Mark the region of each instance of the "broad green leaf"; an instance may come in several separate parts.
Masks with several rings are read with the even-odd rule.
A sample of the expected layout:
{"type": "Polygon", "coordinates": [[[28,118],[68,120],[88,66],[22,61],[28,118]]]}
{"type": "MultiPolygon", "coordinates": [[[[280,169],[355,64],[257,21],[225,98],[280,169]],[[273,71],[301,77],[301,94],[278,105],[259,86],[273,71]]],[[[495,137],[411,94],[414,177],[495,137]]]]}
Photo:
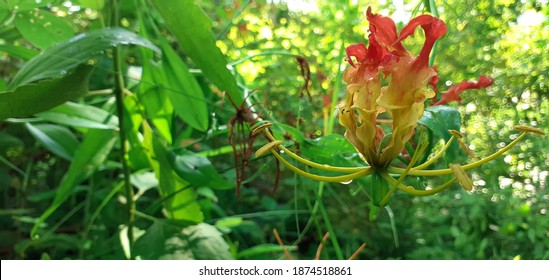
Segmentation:
{"type": "Polygon", "coordinates": [[[143,259],[150,259],[155,260],[159,259],[166,260],[229,260],[233,258],[229,251],[229,247],[218,230],[214,226],[203,223],[197,225],[185,227],[181,231],[176,227],[159,222],[155,222],[135,243],[134,250],[135,254],[143,259]]]}
{"type": "Polygon", "coordinates": [[[60,184],[53,202],[43,213],[35,224],[31,231],[31,237],[35,238],[39,227],[73,192],[76,186],[91,176],[104,162],[111,150],[115,142],[117,133],[111,130],[90,129],[85,135],[83,141],[79,147],[67,172],[60,184]]]}
{"type": "Polygon", "coordinates": [[[312,140],[306,140],[302,148],[302,153],[304,157],[317,162],[326,164],[344,166],[352,166],[352,164],[344,157],[356,154],[356,150],[347,140],[344,136],[337,134],[330,134],[330,135],[312,140]]]}
{"type": "MultiPolygon", "coordinates": [[[[137,93],[137,97],[143,106],[148,117],[151,121],[159,135],[163,137],[169,144],[173,143],[171,132],[174,110],[173,105],[168,97],[167,91],[162,89],[162,85],[168,84],[162,68],[162,64],[154,61],[152,51],[141,47],[142,65],[142,74],[137,93]]],[[[146,21],[144,21],[145,9],[139,7],[136,12],[140,27],[139,31],[141,36],[148,39],[149,37],[149,30],[153,29],[157,30],[157,26],[150,28],[146,21]]]]}
{"type": "Polygon", "coordinates": [[[17,8],[17,11],[26,11],[41,7],[48,5],[49,1],[45,1],[27,0],[7,0],[3,1],[6,2],[8,8],[12,10],[17,8]]]}
{"type": "Polygon", "coordinates": [[[132,44],[146,47],[160,53],[158,48],[148,41],[131,32],[121,28],[106,28],[80,34],[68,40],[55,45],[41,53],[26,63],[17,73],[9,85],[7,89],[12,90],[22,85],[48,78],[56,77],[65,75],[82,63],[87,63],[103,51],[118,45],[132,44]]]}
{"type": "Polygon", "coordinates": [[[26,48],[25,47],[6,45],[0,45],[0,50],[1,52],[5,52],[9,55],[13,57],[21,59],[26,61],[37,55],[39,52],[35,50],[26,48]]]}
{"type": "Polygon", "coordinates": [[[80,96],[88,91],[88,80],[93,68],[90,66],[80,66],[72,73],[63,77],[41,81],[37,83],[22,86],[12,91],[0,93],[0,120],[12,117],[23,117],[44,111],[52,108],[72,99],[80,96]]]}
{"type": "Polygon", "coordinates": [[[65,18],[55,16],[50,11],[36,9],[18,13],[15,19],[15,26],[25,39],[32,43],[35,46],[41,49],[46,49],[57,43],[68,39],[74,35],[73,29],[65,18]]]}
{"type": "Polygon", "coordinates": [[[12,150],[14,150],[23,151],[24,147],[24,143],[21,139],[10,134],[4,132],[0,132],[0,156],[8,156],[8,152],[12,150]]]}
{"type": "Polygon", "coordinates": [[[140,171],[142,172],[138,172],[131,174],[130,179],[131,184],[137,188],[140,192],[144,192],[148,190],[158,186],[159,183],[157,178],[155,176],[154,172],[146,171],[140,171]]]}
{"type": "Polygon", "coordinates": [[[84,104],[71,102],[67,102],[48,111],[36,114],[36,116],[48,121],[69,126],[81,128],[110,129],[118,129],[118,117],[106,111],[96,107],[84,104]]]}
{"type": "Polygon", "coordinates": [[[78,148],[79,143],[75,135],[70,130],[65,127],[51,124],[41,124],[33,125],[30,123],[25,123],[26,127],[39,143],[40,143],[47,149],[53,153],[67,160],[72,160],[75,153],[78,148]]]}
{"type": "Polygon", "coordinates": [[[240,217],[227,217],[220,220],[216,221],[215,226],[220,231],[225,233],[229,233],[232,229],[233,228],[240,226],[244,220],[240,217]]]}
{"type": "MultiPolygon", "coordinates": [[[[126,225],[122,225],[118,234],[122,250],[126,259],[130,259],[132,254],[131,242],[130,242],[128,234],[128,228],[130,228],[126,225]]],[[[142,236],[145,232],[145,231],[140,229],[136,227],[133,227],[134,240],[142,236]]]]}
{"type": "Polygon", "coordinates": [[[300,143],[302,143],[305,139],[305,138],[302,132],[298,129],[292,126],[286,124],[280,123],[276,123],[272,128],[274,133],[281,132],[280,136],[284,137],[285,132],[286,133],[290,134],[293,139],[300,143]]]}
{"type": "Polygon", "coordinates": [[[451,136],[448,130],[454,130],[459,131],[461,123],[461,116],[459,112],[455,109],[447,106],[435,106],[426,108],[421,119],[420,118],[419,123],[424,125],[431,130],[432,130],[435,135],[446,140],[448,140],[451,136]]]}
{"type": "Polygon", "coordinates": [[[213,84],[217,86],[220,90],[228,93],[236,104],[240,104],[243,99],[240,91],[237,86],[235,78],[228,69],[226,59],[215,43],[214,37],[211,31],[212,26],[212,22],[196,4],[194,0],[168,1],[155,0],[157,1],[150,1],[164,19],[167,27],[177,39],[183,50],[203,72],[213,84]]]}
{"type": "Polygon", "coordinates": [[[98,10],[100,10],[104,7],[105,3],[105,1],[103,0],[78,0],[78,1],[82,7],[98,10]]]}
{"type": "Polygon", "coordinates": [[[129,141],[129,149],[128,153],[130,168],[137,170],[146,169],[150,168],[149,151],[144,146],[142,141],[143,137],[140,131],[142,123],[144,122],[143,115],[143,108],[136,98],[129,96],[124,99],[124,105],[125,127],[128,143],[129,141]]]}
{"type": "Polygon", "coordinates": [[[137,96],[143,105],[148,116],[151,120],[159,134],[167,141],[171,144],[172,140],[171,130],[172,126],[172,117],[174,110],[173,105],[168,96],[167,90],[162,90],[162,85],[167,84],[168,83],[163,73],[163,69],[149,60],[143,64],[143,72],[137,96]]]}
{"type": "Polygon", "coordinates": [[[206,186],[216,189],[228,189],[233,187],[233,184],[229,183],[222,178],[217,172],[210,161],[206,157],[199,155],[187,150],[183,150],[177,153],[172,152],[168,153],[168,158],[172,168],[182,179],[197,187],[206,186]]]}
{"type": "Polygon", "coordinates": [[[192,186],[187,182],[180,178],[174,171],[170,165],[168,158],[169,157],[168,152],[162,143],[156,138],[152,138],[153,153],[152,157],[156,159],[152,164],[156,175],[159,180],[159,189],[162,196],[166,199],[164,203],[169,219],[180,220],[191,222],[202,222],[204,217],[200,207],[196,200],[197,196],[192,186]]]}
{"type": "MultiPolygon", "coordinates": [[[[449,130],[453,130],[460,131],[461,121],[461,116],[459,112],[455,109],[451,107],[445,106],[435,106],[426,108],[421,119],[420,119],[418,123],[424,125],[433,132],[434,136],[445,140],[443,141],[448,141],[452,135],[450,134],[449,130]]],[[[455,140],[448,149],[447,154],[453,157],[457,155],[459,151],[459,145],[455,140]]]]}
{"type": "Polygon", "coordinates": [[[168,83],[163,85],[165,90],[171,101],[178,116],[196,130],[205,131],[208,129],[209,116],[206,104],[202,90],[196,80],[190,73],[186,65],[173,49],[170,46],[167,41],[163,40],[161,45],[163,54],[162,68],[168,83]]]}
{"type": "Polygon", "coordinates": [[[0,2],[0,22],[4,22],[6,18],[7,18],[10,13],[10,11],[8,9],[7,4],[1,1],[0,2]]]}

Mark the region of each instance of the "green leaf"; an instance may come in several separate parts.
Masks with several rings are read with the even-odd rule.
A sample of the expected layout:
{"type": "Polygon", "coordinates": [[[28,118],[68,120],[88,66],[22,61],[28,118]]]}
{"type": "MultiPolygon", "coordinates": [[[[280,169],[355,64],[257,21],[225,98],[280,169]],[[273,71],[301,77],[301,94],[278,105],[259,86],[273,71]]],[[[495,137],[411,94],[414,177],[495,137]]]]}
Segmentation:
{"type": "Polygon", "coordinates": [[[222,232],[227,233],[229,233],[232,229],[233,228],[240,226],[244,220],[240,217],[226,217],[222,219],[217,221],[216,220],[215,227],[218,229],[222,232]]]}
{"type": "Polygon", "coordinates": [[[80,34],[68,40],[55,45],[41,53],[26,63],[17,73],[8,86],[8,90],[12,90],[22,85],[48,78],[51,78],[65,75],[70,72],[80,64],[87,63],[103,51],[118,45],[132,44],[147,47],[157,52],[161,52],[158,48],[148,41],[131,32],[121,28],[106,28],[80,34]]]}
{"type": "MultiPolygon", "coordinates": [[[[455,109],[451,107],[445,106],[435,106],[426,108],[421,119],[420,119],[418,123],[423,125],[433,132],[434,136],[438,137],[440,139],[444,139],[444,141],[448,141],[452,135],[448,130],[453,130],[460,131],[461,121],[461,116],[459,112],[455,109]]],[[[459,145],[455,140],[448,149],[447,153],[451,158],[458,154],[459,150],[459,145]]]]}
{"type": "Polygon", "coordinates": [[[143,66],[143,72],[139,89],[137,95],[140,101],[143,105],[148,116],[151,120],[159,134],[171,145],[172,141],[171,129],[172,125],[172,117],[174,110],[173,105],[169,99],[167,90],[163,90],[161,85],[164,85],[168,83],[161,67],[150,61],[146,61],[143,66]]]}
{"type": "Polygon", "coordinates": [[[168,83],[163,85],[166,89],[166,92],[170,99],[178,116],[192,127],[200,131],[205,131],[208,129],[209,117],[207,108],[203,93],[197,81],[190,73],[186,65],[172,48],[166,40],[162,40],[161,48],[162,46],[163,56],[162,67],[168,83]]]}
{"type": "Polygon", "coordinates": [[[45,112],[35,114],[45,120],[56,123],[81,128],[110,129],[118,129],[118,117],[106,111],[96,107],[84,104],[71,102],[67,102],[45,112]]]}
{"type": "Polygon", "coordinates": [[[184,51],[203,72],[209,79],[214,84],[222,91],[227,92],[236,104],[240,104],[243,100],[241,92],[238,88],[234,77],[228,69],[226,59],[215,43],[214,37],[211,31],[212,26],[212,22],[194,2],[193,0],[183,0],[179,1],[150,1],[164,19],[167,27],[174,35],[184,51]]]}
{"type": "Polygon", "coordinates": [[[168,158],[169,156],[164,146],[157,138],[153,138],[152,141],[153,155],[150,156],[158,161],[152,161],[153,168],[157,177],[159,180],[159,189],[161,194],[165,199],[164,205],[168,216],[170,219],[187,221],[196,223],[203,221],[204,217],[198,202],[196,201],[197,197],[196,193],[189,183],[177,176],[170,165],[168,158]]]}
{"type": "Polygon", "coordinates": [[[228,189],[233,187],[233,184],[227,182],[220,176],[210,161],[206,157],[199,155],[187,150],[183,150],[176,154],[172,151],[167,155],[172,168],[181,178],[193,185],[198,187],[203,186],[207,186],[216,189],[228,189]]]}
{"type": "Polygon", "coordinates": [[[5,22],[5,20],[8,16],[10,13],[10,11],[8,9],[7,4],[1,1],[0,2],[0,22],[5,22]]]}
{"type": "Polygon", "coordinates": [[[138,172],[131,174],[130,179],[131,184],[137,188],[140,192],[144,192],[148,190],[158,186],[159,182],[155,176],[154,172],[150,172],[147,171],[143,172],[138,172]]]}
{"type": "Polygon", "coordinates": [[[302,132],[298,129],[292,126],[281,123],[276,123],[272,128],[274,133],[281,132],[283,132],[279,135],[283,137],[285,133],[286,133],[290,134],[292,138],[296,141],[302,144],[304,140],[305,142],[305,138],[302,132]]]}
{"type": "MultiPolygon", "coordinates": [[[[143,69],[141,79],[137,93],[137,97],[144,108],[147,115],[156,129],[159,135],[163,137],[169,144],[173,143],[171,132],[174,109],[172,104],[168,96],[167,89],[163,88],[168,82],[162,68],[162,64],[154,61],[152,51],[141,47],[142,65],[143,69]]],[[[139,30],[141,36],[145,38],[149,38],[149,29],[153,29],[157,30],[158,26],[150,27],[144,20],[144,16],[146,12],[144,8],[137,8],[137,14],[138,22],[141,27],[139,30]]]]}
{"type": "Polygon", "coordinates": [[[123,99],[124,107],[125,125],[127,140],[129,144],[129,148],[128,155],[130,168],[137,170],[146,169],[150,168],[149,151],[144,147],[142,135],[140,131],[141,127],[144,122],[143,109],[141,105],[135,97],[128,97],[123,99]]]}
{"type": "Polygon", "coordinates": [[[46,49],[58,42],[64,41],[74,35],[74,31],[66,19],[61,17],[56,16],[47,10],[36,9],[23,12],[18,12],[15,21],[15,26],[24,38],[37,47],[41,49],[46,49]]]}
{"type": "Polygon", "coordinates": [[[4,2],[6,2],[7,6],[11,10],[17,9],[17,11],[26,11],[41,7],[48,5],[49,1],[44,1],[14,0],[8,0],[4,2]]]}
{"type": "Polygon", "coordinates": [[[10,134],[4,132],[0,132],[0,156],[7,156],[9,151],[12,150],[16,150],[23,151],[24,147],[24,143],[21,139],[10,134]]]}
{"type": "Polygon", "coordinates": [[[41,124],[33,125],[30,123],[25,123],[26,127],[39,143],[40,143],[47,149],[53,153],[67,160],[72,160],[75,153],[78,148],[79,143],[75,135],[70,130],[65,127],[51,124],[41,124]]]}
{"type": "Polygon", "coordinates": [[[105,1],[103,0],[78,0],[78,1],[82,7],[98,10],[100,10],[104,7],[105,3],[105,1]]]}
{"type": "Polygon", "coordinates": [[[10,56],[21,59],[25,61],[29,60],[33,57],[37,55],[38,55],[39,52],[35,50],[26,48],[25,47],[6,45],[0,45],[0,51],[8,53],[10,56]]]}
{"type": "Polygon", "coordinates": [[[110,152],[116,140],[116,133],[111,130],[106,130],[90,129],[86,134],[73,159],[67,172],[59,186],[54,200],[50,206],[43,213],[35,224],[31,231],[31,237],[35,239],[38,228],[73,192],[76,186],[91,176],[105,160],[110,152]]]}
{"type": "Polygon", "coordinates": [[[88,91],[88,80],[93,68],[90,66],[82,66],[77,68],[74,72],[61,78],[46,80],[33,84],[18,87],[15,91],[11,91],[0,93],[0,120],[12,117],[23,117],[44,111],[59,105],[69,100],[73,99],[82,95],[88,91]]]}
{"type": "Polygon", "coordinates": [[[159,222],[155,222],[134,244],[134,250],[135,254],[143,259],[180,260],[229,260],[233,258],[229,251],[229,247],[218,230],[214,226],[203,223],[196,225],[186,227],[180,231],[176,227],[159,222]]]}
{"type": "Polygon", "coordinates": [[[311,160],[321,163],[344,166],[353,166],[345,157],[347,155],[355,155],[357,150],[342,136],[338,134],[330,134],[330,135],[312,140],[306,140],[302,149],[303,156],[311,160]]]}
{"type": "Polygon", "coordinates": [[[435,106],[426,108],[421,119],[419,120],[419,124],[425,125],[428,128],[437,136],[446,140],[448,140],[451,136],[448,130],[455,130],[459,132],[461,124],[461,116],[459,112],[455,109],[451,107],[445,106],[435,106]]]}

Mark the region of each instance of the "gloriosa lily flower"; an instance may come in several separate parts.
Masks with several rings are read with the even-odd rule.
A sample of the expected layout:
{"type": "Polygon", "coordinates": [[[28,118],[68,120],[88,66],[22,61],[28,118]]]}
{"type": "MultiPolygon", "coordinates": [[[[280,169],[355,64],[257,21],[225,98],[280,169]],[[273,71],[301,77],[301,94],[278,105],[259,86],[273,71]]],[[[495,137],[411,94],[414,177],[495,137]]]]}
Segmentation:
{"type": "Polygon", "coordinates": [[[429,66],[429,56],[435,42],[447,32],[446,24],[440,19],[427,15],[422,15],[415,18],[398,33],[394,21],[388,17],[372,13],[369,7],[365,15],[369,23],[368,47],[363,42],[346,47],[346,60],[350,65],[343,75],[343,79],[347,86],[347,95],[338,108],[340,124],[346,128],[345,136],[365,160],[368,166],[362,167],[338,167],[315,163],[301,157],[281,145],[282,141],[276,140],[267,128],[273,124],[263,123],[253,128],[252,134],[264,133],[270,142],[256,152],[257,157],[270,151],[288,168],[301,175],[315,180],[331,182],[343,182],[371,174],[375,176],[372,189],[374,204],[378,206],[385,205],[393,192],[398,189],[413,195],[431,195],[446,189],[457,180],[467,190],[472,190],[472,182],[465,171],[479,166],[500,156],[524,137],[527,132],[543,134],[542,130],[521,126],[514,127],[523,133],[510,144],[488,157],[466,165],[450,164],[448,169],[434,170],[424,170],[442,156],[455,138],[462,138],[459,132],[451,131],[452,135],[443,148],[426,162],[416,165],[428,145],[427,141],[422,136],[406,169],[391,166],[392,161],[401,154],[406,144],[412,137],[423,114],[425,104],[430,98],[432,106],[441,105],[453,101],[461,101],[459,94],[466,89],[486,88],[494,82],[490,77],[481,76],[478,82],[463,82],[448,89],[437,102],[433,99],[436,95],[437,70],[429,66]],[[405,176],[439,176],[454,173],[454,178],[440,186],[429,190],[419,190],[402,184],[405,176]],[[402,41],[414,33],[419,26],[425,32],[425,41],[418,55],[414,56],[402,46],[402,41]],[[321,176],[306,172],[289,163],[279,153],[279,149],[291,157],[313,168],[347,174],[338,176],[321,176]],[[386,134],[378,123],[378,118],[384,112],[392,121],[391,132],[386,134]]]}

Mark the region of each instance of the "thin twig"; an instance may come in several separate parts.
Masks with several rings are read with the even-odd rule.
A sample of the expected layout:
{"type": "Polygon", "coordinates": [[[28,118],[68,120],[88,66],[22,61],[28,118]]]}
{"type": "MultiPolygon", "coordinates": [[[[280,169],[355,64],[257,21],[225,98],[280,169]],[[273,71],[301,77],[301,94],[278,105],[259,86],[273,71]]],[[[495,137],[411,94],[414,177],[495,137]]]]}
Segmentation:
{"type": "Polygon", "coordinates": [[[274,228],[273,231],[273,233],[278,244],[280,245],[284,252],[284,254],[289,260],[293,260],[294,259],[282,241],[280,237],[276,228],[274,228]]]}
{"type": "Polygon", "coordinates": [[[352,260],[356,259],[361,252],[366,248],[367,244],[365,243],[363,243],[353,254],[348,260],[352,260]]]}
{"type": "Polygon", "coordinates": [[[319,245],[317,249],[316,255],[315,256],[315,260],[319,260],[320,258],[321,253],[323,248],[323,244],[326,242],[329,237],[329,232],[326,232],[326,233],[323,238],[321,243],[319,245]]]}

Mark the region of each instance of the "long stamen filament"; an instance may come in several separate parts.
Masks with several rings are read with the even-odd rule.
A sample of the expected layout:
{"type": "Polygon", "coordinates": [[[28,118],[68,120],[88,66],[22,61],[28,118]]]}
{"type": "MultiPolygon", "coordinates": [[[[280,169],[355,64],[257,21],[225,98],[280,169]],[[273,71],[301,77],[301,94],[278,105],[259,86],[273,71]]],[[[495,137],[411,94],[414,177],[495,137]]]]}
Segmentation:
{"type": "Polygon", "coordinates": [[[435,194],[444,190],[451,186],[457,180],[456,178],[452,178],[452,179],[437,187],[430,190],[417,190],[410,186],[406,186],[400,183],[389,175],[387,172],[381,172],[380,175],[387,180],[390,184],[395,185],[396,185],[398,189],[412,195],[417,196],[427,196],[435,194]]]}
{"type": "Polygon", "coordinates": [[[430,159],[429,160],[422,164],[412,168],[414,170],[419,170],[424,169],[431,165],[443,155],[450,146],[453,141],[455,137],[456,136],[452,136],[446,143],[441,150],[430,159]]]}
{"type": "MultiPolygon", "coordinates": [[[[524,138],[528,132],[523,132],[522,134],[506,146],[498,151],[484,158],[472,163],[462,166],[464,170],[467,170],[475,168],[500,156],[511,148],[524,138]]],[[[419,176],[438,176],[452,174],[452,170],[448,168],[449,169],[433,170],[418,170],[412,169],[407,172],[408,175],[419,176]]],[[[402,174],[407,170],[405,169],[393,167],[390,167],[386,170],[390,173],[398,174],[402,174]]]]}
{"type": "MultiPolygon", "coordinates": [[[[278,147],[291,157],[296,160],[302,163],[311,167],[327,171],[335,172],[348,173],[354,173],[358,172],[363,171],[371,167],[339,167],[321,164],[305,159],[301,157],[285,147],[281,145],[278,147]]],[[[270,141],[278,141],[271,133],[266,130],[264,132],[270,141]]]]}
{"type": "MultiPolygon", "coordinates": [[[[403,173],[401,175],[398,180],[396,184],[393,184],[393,186],[388,192],[385,196],[380,202],[382,206],[386,205],[391,195],[397,190],[398,186],[404,179],[409,171],[415,164],[420,157],[425,151],[428,145],[426,141],[422,141],[420,140],[419,144],[417,145],[415,151],[414,149],[414,154],[411,159],[410,162],[403,173]]],[[[422,137],[423,133],[423,129],[421,136],[420,134],[420,139],[424,139],[422,137]]]]}
{"type": "Polygon", "coordinates": [[[275,150],[270,150],[278,160],[291,170],[296,173],[307,178],[314,180],[328,182],[338,182],[338,183],[350,181],[360,177],[369,175],[369,174],[373,173],[373,169],[369,167],[364,168],[360,171],[351,174],[339,176],[334,176],[332,177],[328,176],[324,176],[312,174],[302,170],[296,167],[290,163],[285,159],[275,150]]]}

